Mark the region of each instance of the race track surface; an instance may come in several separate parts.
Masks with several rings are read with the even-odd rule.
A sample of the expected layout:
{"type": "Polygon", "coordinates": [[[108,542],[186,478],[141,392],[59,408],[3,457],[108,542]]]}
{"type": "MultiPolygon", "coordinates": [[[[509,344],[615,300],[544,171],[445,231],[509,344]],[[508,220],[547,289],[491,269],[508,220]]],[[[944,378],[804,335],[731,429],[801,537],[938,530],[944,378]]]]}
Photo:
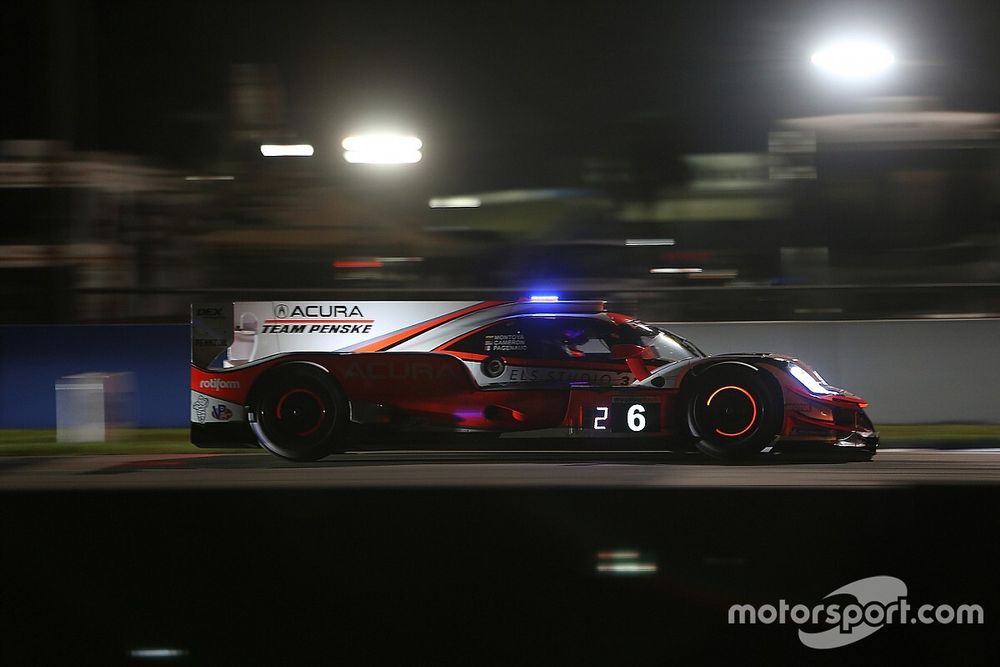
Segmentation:
{"type": "Polygon", "coordinates": [[[11,457],[0,459],[0,488],[11,490],[152,488],[397,487],[591,487],[595,488],[638,487],[736,488],[759,487],[814,488],[874,488],[915,485],[1000,484],[1000,450],[950,450],[908,449],[880,451],[871,462],[799,462],[777,459],[749,464],[724,465],[695,454],[524,452],[487,453],[389,452],[338,455],[316,463],[295,463],[281,460],[264,453],[121,456],[11,457]]]}
{"type": "Polygon", "coordinates": [[[139,649],[171,649],[182,657],[157,664],[212,665],[657,665],[763,662],[779,664],[996,664],[1000,577],[1000,450],[882,450],[871,463],[774,462],[723,466],[696,455],[549,452],[354,454],[311,464],[287,463],[264,453],[0,458],[0,665],[151,664],[132,656],[139,649]],[[817,603],[842,586],[879,575],[904,581],[914,603],[980,604],[986,611],[984,625],[889,626],[843,649],[819,652],[802,644],[794,625],[735,625],[727,620],[731,604],[817,603]],[[642,571],[609,572],[607,554],[630,554],[642,571]]]}

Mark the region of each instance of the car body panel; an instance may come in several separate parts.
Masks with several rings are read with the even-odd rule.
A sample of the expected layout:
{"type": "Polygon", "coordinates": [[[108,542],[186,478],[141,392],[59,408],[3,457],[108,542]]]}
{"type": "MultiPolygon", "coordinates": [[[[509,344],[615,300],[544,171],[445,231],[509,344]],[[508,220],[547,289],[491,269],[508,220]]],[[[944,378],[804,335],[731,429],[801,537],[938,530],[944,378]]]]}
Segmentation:
{"type": "Polygon", "coordinates": [[[604,311],[602,302],[548,302],[488,302],[240,303],[192,308],[191,422],[193,443],[203,446],[255,444],[249,425],[255,395],[271,372],[291,364],[308,364],[333,378],[348,401],[351,423],[390,431],[454,433],[508,433],[559,429],[568,437],[657,438],[665,448],[692,439],[685,416],[685,382],[713,365],[726,364],[765,374],[781,396],[783,414],[776,444],[796,441],[836,445],[852,438],[873,453],[878,437],[863,410],[867,404],[856,396],[828,385],[808,365],[789,357],[766,353],[699,356],[688,347],[688,358],[617,359],[607,351],[614,340],[597,336],[636,321],[632,317],[604,311]],[[545,332],[569,327],[580,338],[554,342],[545,332]]]}

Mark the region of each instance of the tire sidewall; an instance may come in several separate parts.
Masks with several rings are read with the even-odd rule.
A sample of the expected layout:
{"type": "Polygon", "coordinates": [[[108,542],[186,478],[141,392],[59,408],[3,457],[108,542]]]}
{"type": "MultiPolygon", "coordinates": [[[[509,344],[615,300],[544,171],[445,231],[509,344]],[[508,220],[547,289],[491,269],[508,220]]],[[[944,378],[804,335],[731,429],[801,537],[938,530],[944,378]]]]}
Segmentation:
{"type": "Polygon", "coordinates": [[[296,461],[315,461],[337,451],[337,445],[347,420],[347,405],[337,384],[324,370],[308,364],[290,364],[272,370],[255,383],[249,407],[251,429],[262,447],[271,453],[283,458],[296,461]],[[321,413],[314,427],[307,423],[304,431],[298,433],[279,417],[279,409],[287,407],[287,401],[298,398],[306,407],[321,413]]]}
{"type": "Polygon", "coordinates": [[[742,364],[722,363],[705,369],[692,379],[692,383],[685,392],[685,414],[689,431],[696,440],[696,447],[702,452],[715,458],[733,460],[753,457],[773,442],[780,430],[783,417],[783,405],[780,389],[767,375],[767,371],[742,364]],[[747,431],[737,436],[719,435],[706,420],[706,404],[715,392],[728,387],[735,387],[753,397],[753,402],[759,412],[747,431]]]}

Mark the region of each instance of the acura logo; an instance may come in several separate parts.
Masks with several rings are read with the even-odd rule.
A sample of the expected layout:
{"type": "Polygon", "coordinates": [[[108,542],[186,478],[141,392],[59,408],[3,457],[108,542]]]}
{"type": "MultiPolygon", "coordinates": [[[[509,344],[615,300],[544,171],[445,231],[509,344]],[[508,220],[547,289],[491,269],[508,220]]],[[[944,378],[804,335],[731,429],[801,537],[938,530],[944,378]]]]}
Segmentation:
{"type": "Polygon", "coordinates": [[[282,319],[287,317],[289,313],[289,307],[285,304],[277,304],[274,309],[274,313],[277,318],[282,319]]]}

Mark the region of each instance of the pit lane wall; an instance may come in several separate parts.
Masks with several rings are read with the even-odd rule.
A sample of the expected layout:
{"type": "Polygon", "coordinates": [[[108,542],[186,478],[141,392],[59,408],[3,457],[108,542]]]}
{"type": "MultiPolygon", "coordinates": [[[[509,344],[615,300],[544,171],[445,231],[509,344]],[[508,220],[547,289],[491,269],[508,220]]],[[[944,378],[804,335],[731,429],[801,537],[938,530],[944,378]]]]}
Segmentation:
{"type": "MultiPolygon", "coordinates": [[[[934,423],[941,422],[1000,423],[1000,319],[937,320],[817,322],[660,323],[695,342],[707,352],[758,351],[784,352],[809,362],[832,384],[841,386],[870,400],[869,414],[876,423],[934,423]]],[[[56,424],[55,382],[62,376],[89,372],[133,372],[135,379],[134,410],[140,427],[187,427],[190,419],[190,329],[187,324],[136,326],[0,326],[0,428],[54,428],[56,424]]]]}

